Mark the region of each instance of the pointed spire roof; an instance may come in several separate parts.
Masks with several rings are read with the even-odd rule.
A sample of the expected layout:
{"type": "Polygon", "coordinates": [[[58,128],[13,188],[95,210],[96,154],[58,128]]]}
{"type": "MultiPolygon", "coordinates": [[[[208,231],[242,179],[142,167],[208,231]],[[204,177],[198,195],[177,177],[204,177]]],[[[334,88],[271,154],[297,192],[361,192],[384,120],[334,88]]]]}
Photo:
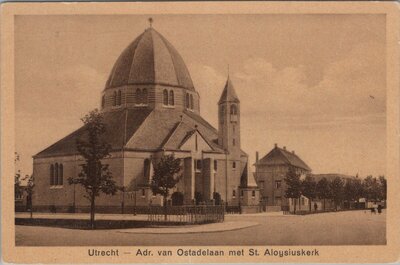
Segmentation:
{"type": "Polygon", "coordinates": [[[238,97],[236,93],[232,83],[229,77],[229,74],[223,91],[218,103],[220,104],[224,102],[240,102],[238,97]]]}

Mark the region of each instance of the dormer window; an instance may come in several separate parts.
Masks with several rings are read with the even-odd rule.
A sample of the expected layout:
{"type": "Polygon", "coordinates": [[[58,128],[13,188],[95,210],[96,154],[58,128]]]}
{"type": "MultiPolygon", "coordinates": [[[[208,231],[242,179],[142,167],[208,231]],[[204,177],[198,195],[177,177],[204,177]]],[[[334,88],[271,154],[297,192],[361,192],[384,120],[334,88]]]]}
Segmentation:
{"type": "Polygon", "coordinates": [[[105,95],[102,96],[101,105],[103,109],[105,105],[105,95]]]}
{"type": "Polygon", "coordinates": [[[122,101],[122,94],[120,90],[119,90],[117,94],[117,104],[118,106],[121,105],[122,101]]]}
{"type": "Polygon", "coordinates": [[[117,93],[118,92],[114,91],[113,96],[113,106],[116,106],[117,104],[117,93]]]}

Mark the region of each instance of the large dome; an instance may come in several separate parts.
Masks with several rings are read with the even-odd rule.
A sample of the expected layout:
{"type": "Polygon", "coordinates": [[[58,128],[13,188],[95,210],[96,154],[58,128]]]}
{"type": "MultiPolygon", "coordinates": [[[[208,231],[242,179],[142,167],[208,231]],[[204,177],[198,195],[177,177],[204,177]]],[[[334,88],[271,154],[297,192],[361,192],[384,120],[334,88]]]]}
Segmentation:
{"type": "Polygon", "coordinates": [[[127,85],[154,84],[158,84],[183,88],[194,91],[193,84],[188,70],[182,58],[173,46],[159,33],[150,27],[142,34],[135,39],[122,53],[116,61],[106,84],[105,89],[119,87],[127,85]]]}

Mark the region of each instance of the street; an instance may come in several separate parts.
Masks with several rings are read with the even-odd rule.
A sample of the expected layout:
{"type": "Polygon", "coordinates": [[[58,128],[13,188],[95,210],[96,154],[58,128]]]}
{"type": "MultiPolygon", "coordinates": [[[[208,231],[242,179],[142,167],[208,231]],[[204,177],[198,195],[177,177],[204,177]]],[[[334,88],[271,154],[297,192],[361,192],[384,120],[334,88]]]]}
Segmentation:
{"type": "Polygon", "coordinates": [[[372,214],[368,211],[346,211],[348,212],[326,213],[302,216],[283,215],[279,216],[251,215],[226,215],[226,222],[240,222],[249,221],[258,223],[258,225],[235,230],[219,232],[185,233],[167,234],[141,233],[131,233],[120,230],[98,230],[94,231],[32,226],[16,226],[16,246],[23,246],[135,246],[139,245],[146,246],[172,246],[219,245],[325,245],[377,245],[386,244],[386,210],[381,215],[372,214]]]}

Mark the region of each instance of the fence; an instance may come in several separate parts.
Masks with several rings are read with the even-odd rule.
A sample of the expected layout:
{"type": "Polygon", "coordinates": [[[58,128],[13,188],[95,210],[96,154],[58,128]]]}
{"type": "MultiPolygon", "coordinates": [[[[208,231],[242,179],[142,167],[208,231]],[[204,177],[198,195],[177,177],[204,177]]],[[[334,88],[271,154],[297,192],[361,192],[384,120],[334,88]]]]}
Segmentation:
{"type": "Polygon", "coordinates": [[[149,206],[148,221],[155,223],[165,223],[163,222],[182,224],[198,224],[218,222],[224,222],[224,206],[218,206],[200,205],[198,206],[169,206],[165,207],[161,206],[149,206]]]}

